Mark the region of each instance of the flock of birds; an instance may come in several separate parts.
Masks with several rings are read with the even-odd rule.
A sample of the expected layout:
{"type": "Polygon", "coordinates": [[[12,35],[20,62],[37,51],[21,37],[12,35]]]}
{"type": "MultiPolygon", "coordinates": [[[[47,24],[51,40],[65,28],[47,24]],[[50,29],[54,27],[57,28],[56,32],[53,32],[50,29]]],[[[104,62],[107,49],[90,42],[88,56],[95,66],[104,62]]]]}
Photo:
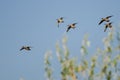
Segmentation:
{"type": "MultiPolygon", "coordinates": [[[[57,19],[58,28],[60,24],[65,22],[64,21],[63,18],[65,17],[61,17],[57,19]]],[[[69,25],[68,26],[67,31],[65,32],[68,32],[72,27],[74,29],[76,24],[78,23],[73,23],[69,25]]]]}
{"type": "Polygon", "coordinates": [[[110,22],[110,18],[113,16],[108,16],[106,17],[101,19],[101,22],[100,20],[99,25],[104,22],[108,22],[105,24],[105,27],[104,32],[106,32],[107,28],[112,28],[112,22],[110,22]]]}
{"type": "MultiPolygon", "coordinates": [[[[101,19],[101,22],[100,20],[99,25],[104,22],[108,22],[105,24],[105,27],[104,32],[106,32],[107,28],[112,28],[112,22],[110,22],[110,18],[113,16],[108,16],[106,17],[101,19]]],[[[65,18],[61,17],[57,19],[58,28],[60,24],[65,22],[64,21],[63,19],[65,18]]],[[[74,29],[76,24],[78,23],[73,23],[69,25],[68,26],[66,32],[68,32],[72,27],[74,29]]]]}
{"type": "MultiPolygon", "coordinates": [[[[101,19],[98,25],[103,24],[101,23],[106,22],[104,32],[106,32],[107,28],[112,28],[112,22],[110,22],[110,18],[113,16],[111,15],[112,16],[108,16],[104,18],[101,18],[101,19]]],[[[71,23],[73,24],[69,24],[66,31],[67,32],[71,29],[72,29],[76,28],[76,24],[78,23],[71,23]]],[[[64,23],[64,17],[61,17],[57,19],[57,20],[58,28],[60,24],[63,23],[64,23]]],[[[20,50],[20,51],[23,50],[30,51],[32,47],[30,46],[22,46],[20,50]]]]}

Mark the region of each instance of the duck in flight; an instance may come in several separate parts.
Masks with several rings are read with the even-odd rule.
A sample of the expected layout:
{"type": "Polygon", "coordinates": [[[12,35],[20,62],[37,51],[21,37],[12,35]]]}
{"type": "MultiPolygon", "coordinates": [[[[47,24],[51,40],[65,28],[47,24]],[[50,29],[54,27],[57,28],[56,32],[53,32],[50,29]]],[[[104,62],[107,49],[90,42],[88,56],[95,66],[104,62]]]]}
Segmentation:
{"type": "Polygon", "coordinates": [[[31,47],[29,46],[22,46],[20,50],[21,52],[21,50],[25,50],[30,51],[31,49],[31,47]]]}
{"type": "Polygon", "coordinates": [[[58,28],[60,23],[64,23],[63,17],[61,17],[57,19],[57,20],[58,28]]]}
{"type": "Polygon", "coordinates": [[[112,28],[112,22],[108,22],[110,23],[105,24],[105,27],[104,32],[106,32],[107,28],[112,28]]]}
{"type": "Polygon", "coordinates": [[[67,31],[65,32],[68,32],[72,27],[73,29],[77,26],[74,26],[78,23],[75,23],[68,25],[67,31]]]}
{"type": "Polygon", "coordinates": [[[108,19],[112,17],[113,16],[108,16],[106,17],[101,19],[101,22],[100,20],[99,25],[104,22],[109,22],[110,20],[108,19]]]}

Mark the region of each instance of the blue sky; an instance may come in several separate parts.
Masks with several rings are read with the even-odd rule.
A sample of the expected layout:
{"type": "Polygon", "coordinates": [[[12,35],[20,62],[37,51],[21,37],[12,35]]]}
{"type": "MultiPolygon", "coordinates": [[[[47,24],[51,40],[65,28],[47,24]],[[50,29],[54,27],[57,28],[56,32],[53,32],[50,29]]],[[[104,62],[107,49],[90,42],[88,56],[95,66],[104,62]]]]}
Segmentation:
{"type": "MultiPolygon", "coordinates": [[[[22,77],[26,80],[43,80],[45,79],[44,72],[44,55],[47,50],[51,50],[55,53],[53,53],[54,57],[56,57],[55,50],[55,46],[56,42],[61,40],[65,34],[68,38],[68,46],[72,55],[76,56],[80,54],[80,50],[81,42],[83,38],[84,34],[88,33],[89,35],[89,39],[91,42],[91,52],[96,50],[94,48],[99,46],[102,47],[102,38],[105,37],[110,30],[107,30],[107,32],[103,32],[104,28],[104,24],[98,26],[98,24],[101,18],[110,15],[115,15],[111,19],[112,22],[115,27],[119,25],[120,19],[120,5],[119,7],[120,0],[0,0],[0,80],[18,80],[22,77]],[[67,33],[66,34],[66,29],[68,24],[75,23],[73,22],[77,22],[76,29],[72,30],[71,30],[67,33]],[[63,25],[62,23],[59,28],[57,27],[56,20],[56,19],[60,17],[65,17],[65,21],[63,25]],[[29,45],[33,47],[31,51],[19,51],[20,47],[25,45],[29,45]]],[[[61,77],[58,75],[59,71],[58,72],[59,67],[56,66],[54,72],[55,71],[56,75],[54,75],[55,79],[61,77]]],[[[57,64],[56,58],[53,58],[53,65],[57,65],[59,66],[59,64],[57,64]]]]}

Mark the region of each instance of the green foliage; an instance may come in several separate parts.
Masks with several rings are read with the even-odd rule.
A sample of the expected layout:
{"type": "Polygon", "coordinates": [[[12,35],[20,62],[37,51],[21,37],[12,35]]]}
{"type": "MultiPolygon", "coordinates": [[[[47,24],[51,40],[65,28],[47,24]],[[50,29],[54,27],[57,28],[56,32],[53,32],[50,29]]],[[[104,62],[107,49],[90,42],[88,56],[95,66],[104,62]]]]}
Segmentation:
{"type": "Polygon", "coordinates": [[[90,41],[88,39],[88,35],[87,33],[84,37],[83,42],[82,40],[81,52],[83,55],[88,54],[87,47],[91,46],[90,45],[90,41]]]}
{"type": "MultiPolygon", "coordinates": [[[[120,60],[120,32],[116,32],[112,31],[108,33],[108,36],[103,39],[103,49],[99,48],[97,48],[93,56],[92,56],[88,59],[86,59],[87,54],[89,53],[88,48],[90,45],[90,41],[88,39],[88,34],[87,34],[84,36],[80,50],[80,55],[81,53],[82,59],[79,61],[77,61],[76,57],[73,56],[71,59],[70,54],[68,47],[67,46],[67,40],[68,40],[66,36],[62,38],[62,48],[61,46],[58,42],[56,45],[56,54],[61,67],[61,78],[60,80],[120,80],[119,70],[120,60]],[[117,43],[119,44],[116,44],[117,43]],[[79,78],[80,76],[80,79],[79,78]]],[[[49,60],[49,52],[45,54],[45,72],[47,76],[46,76],[48,80],[52,80],[52,69],[51,64],[49,60]]]]}
{"type": "Polygon", "coordinates": [[[47,80],[53,80],[52,74],[52,70],[50,60],[51,56],[51,52],[49,51],[50,52],[46,52],[44,61],[45,65],[45,69],[47,80]]]}

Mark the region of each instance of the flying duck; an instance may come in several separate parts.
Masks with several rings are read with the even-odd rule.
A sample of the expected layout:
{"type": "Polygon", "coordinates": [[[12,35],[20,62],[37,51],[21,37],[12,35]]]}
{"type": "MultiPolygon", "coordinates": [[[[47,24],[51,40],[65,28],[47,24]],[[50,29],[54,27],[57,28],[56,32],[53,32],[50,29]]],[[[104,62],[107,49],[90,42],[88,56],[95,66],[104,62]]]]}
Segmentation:
{"type": "Polygon", "coordinates": [[[101,19],[101,22],[100,20],[99,25],[105,21],[107,22],[111,21],[108,19],[112,17],[113,16],[108,16],[106,17],[101,19]]]}
{"type": "Polygon", "coordinates": [[[63,18],[64,17],[61,17],[57,19],[57,20],[58,28],[60,23],[64,23],[63,18]]]}
{"type": "Polygon", "coordinates": [[[74,29],[76,24],[78,23],[74,23],[69,25],[68,26],[67,31],[65,32],[68,32],[72,27],[74,29]]]}
{"type": "Polygon", "coordinates": [[[31,49],[31,47],[29,46],[22,46],[20,50],[21,52],[21,50],[25,50],[30,51],[31,49]]]}
{"type": "Polygon", "coordinates": [[[104,32],[106,32],[107,28],[112,28],[112,22],[105,24],[105,27],[104,32]]]}

